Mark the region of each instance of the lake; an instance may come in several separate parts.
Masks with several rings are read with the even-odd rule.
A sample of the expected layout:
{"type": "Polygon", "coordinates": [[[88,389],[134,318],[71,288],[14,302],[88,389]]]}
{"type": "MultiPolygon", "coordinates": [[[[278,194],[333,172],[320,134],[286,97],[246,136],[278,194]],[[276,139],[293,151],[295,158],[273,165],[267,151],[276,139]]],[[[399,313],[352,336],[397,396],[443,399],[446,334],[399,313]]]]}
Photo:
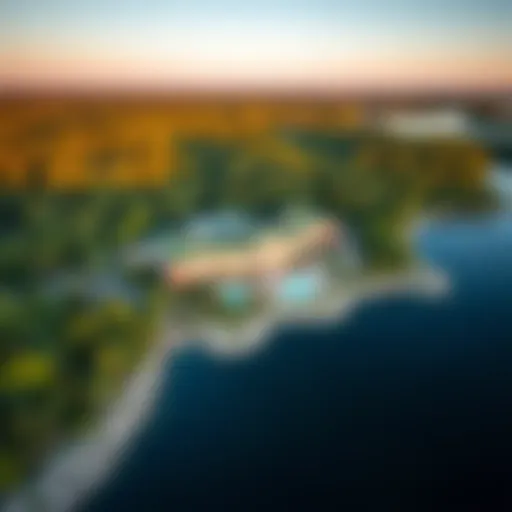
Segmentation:
{"type": "Polygon", "coordinates": [[[282,326],[262,350],[245,359],[220,360],[192,348],[167,361],[166,377],[152,418],[130,448],[125,464],[83,507],[83,512],[142,511],[291,510],[340,510],[345,505],[357,510],[476,510],[511,510],[512,500],[512,292],[512,211],[433,222],[423,228],[415,240],[420,254],[449,273],[454,288],[444,299],[420,298],[409,292],[366,301],[349,318],[330,326],[282,326]],[[329,498],[330,507],[321,502],[329,498]]]}

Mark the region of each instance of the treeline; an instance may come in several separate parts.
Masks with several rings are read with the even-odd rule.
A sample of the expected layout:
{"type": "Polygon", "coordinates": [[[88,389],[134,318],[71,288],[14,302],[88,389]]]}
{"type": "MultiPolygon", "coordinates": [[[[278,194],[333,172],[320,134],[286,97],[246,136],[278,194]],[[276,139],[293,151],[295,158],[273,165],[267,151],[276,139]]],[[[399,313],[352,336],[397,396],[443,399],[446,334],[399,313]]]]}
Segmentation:
{"type": "Polygon", "coordinates": [[[52,300],[37,294],[19,296],[5,292],[0,292],[0,326],[2,338],[0,349],[1,370],[0,377],[0,489],[6,491],[28,476],[58,443],[77,434],[92,421],[99,412],[120,388],[139,360],[151,345],[158,320],[163,312],[165,297],[154,289],[142,295],[140,305],[125,300],[112,298],[99,302],[87,300],[80,296],[65,296],[52,300]]]}
{"type": "Polygon", "coordinates": [[[82,195],[30,194],[3,196],[0,200],[2,218],[0,252],[0,418],[0,491],[11,488],[32,472],[56,444],[75,435],[76,431],[91,422],[106,402],[113,397],[152,343],[167,301],[164,285],[154,273],[119,267],[115,254],[125,245],[139,238],[159,221],[159,204],[167,204],[163,191],[148,197],[132,192],[98,191],[82,195]],[[101,273],[111,271],[124,286],[121,290],[94,291],[94,286],[104,285],[101,273]],[[77,277],[80,284],[75,286],[65,284],[77,277]],[[95,284],[89,283],[98,274],[95,284]]]}
{"type": "Polygon", "coordinates": [[[324,132],[291,132],[272,137],[221,144],[199,139],[187,147],[188,163],[175,178],[176,191],[183,190],[180,206],[182,211],[213,210],[220,208],[240,208],[253,214],[273,216],[283,204],[298,203],[307,204],[335,215],[351,226],[362,246],[368,264],[377,267],[401,265],[409,254],[408,244],[403,235],[417,215],[427,210],[464,210],[488,207],[492,201],[485,184],[488,165],[488,156],[481,148],[467,141],[451,140],[434,140],[402,141],[367,133],[331,134],[324,132]]]}

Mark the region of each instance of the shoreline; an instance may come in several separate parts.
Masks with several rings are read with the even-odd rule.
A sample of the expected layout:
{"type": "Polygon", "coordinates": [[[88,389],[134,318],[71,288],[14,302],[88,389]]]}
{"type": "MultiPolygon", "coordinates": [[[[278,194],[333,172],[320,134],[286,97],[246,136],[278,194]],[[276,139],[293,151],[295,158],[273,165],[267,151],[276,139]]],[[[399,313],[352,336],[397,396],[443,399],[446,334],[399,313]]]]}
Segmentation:
{"type": "Polygon", "coordinates": [[[294,311],[285,307],[265,313],[250,321],[247,326],[231,331],[209,323],[180,333],[167,317],[156,343],[114,402],[88,434],[80,440],[63,446],[42,470],[39,477],[16,493],[5,508],[5,512],[68,512],[93,493],[121,463],[131,441],[143,427],[158,397],[158,387],[164,375],[164,370],[172,351],[185,346],[198,346],[214,358],[241,358],[248,357],[268,344],[279,327],[291,323],[304,323],[308,325],[342,322],[358,307],[366,301],[392,293],[413,292],[436,297],[444,295],[450,284],[446,274],[429,266],[424,266],[367,279],[350,288],[333,293],[306,311],[294,311]]]}
{"type": "Polygon", "coordinates": [[[43,467],[34,481],[29,483],[12,496],[3,510],[7,512],[68,512],[94,491],[120,465],[132,439],[144,425],[158,396],[158,389],[164,375],[164,370],[171,352],[179,346],[181,339],[173,332],[174,328],[166,324],[160,331],[157,341],[130,378],[120,394],[106,410],[99,420],[83,438],[64,445],[43,467]]]}
{"type": "Polygon", "coordinates": [[[281,326],[292,323],[309,325],[342,322],[357,308],[366,301],[396,293],[412,292],[421,296],[438,298],[446,295],[450,289],[450,282],[446,273],[429,265],[422,265],[408,270],[366,278],[361,282],[341,291],[336,291],[315,304],[297,311],[292,307],[283,307],[265,312],[249,322],[249,326],[230,329],[224,326],[211,322],[205,324],[193,330],[194,344],[214,357],[229,358],[240,358],[247,357],[266,346],[274,332],[281,326]]]}

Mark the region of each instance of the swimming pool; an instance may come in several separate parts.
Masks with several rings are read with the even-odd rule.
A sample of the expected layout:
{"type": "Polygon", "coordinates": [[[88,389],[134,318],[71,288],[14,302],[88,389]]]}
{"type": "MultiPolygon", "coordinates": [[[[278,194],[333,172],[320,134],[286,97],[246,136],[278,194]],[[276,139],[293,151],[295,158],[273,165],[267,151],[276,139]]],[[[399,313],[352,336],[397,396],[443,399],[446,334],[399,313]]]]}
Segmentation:
{"type": "Polygon", "coordinates": [[[300,304],[310,302],[316,300],[325,286],[325,278],[321,270],[316,268],[297,271],[283,278],[276,287],[276,297],[280,302],[288,304],[300,304]]]}

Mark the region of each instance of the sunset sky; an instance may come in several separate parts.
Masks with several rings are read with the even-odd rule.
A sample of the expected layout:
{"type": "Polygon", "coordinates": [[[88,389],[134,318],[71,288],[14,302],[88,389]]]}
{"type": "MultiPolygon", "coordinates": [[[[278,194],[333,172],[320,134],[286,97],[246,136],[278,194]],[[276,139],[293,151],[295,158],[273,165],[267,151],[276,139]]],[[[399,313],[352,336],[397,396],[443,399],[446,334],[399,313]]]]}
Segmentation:
{"type": "Polygon", "coordinates": [[[146,0],[89,0],[84,2],[60,0],[0,0],[0,87],[7,88],[178,89],[231,89],[258,88],[330,91],[353,89],[390,90],[441,88],[468,90],[512,87],[512,2],[505,0],[359,0],[260,0],[250,3],[232,0],[146,0]]]}

